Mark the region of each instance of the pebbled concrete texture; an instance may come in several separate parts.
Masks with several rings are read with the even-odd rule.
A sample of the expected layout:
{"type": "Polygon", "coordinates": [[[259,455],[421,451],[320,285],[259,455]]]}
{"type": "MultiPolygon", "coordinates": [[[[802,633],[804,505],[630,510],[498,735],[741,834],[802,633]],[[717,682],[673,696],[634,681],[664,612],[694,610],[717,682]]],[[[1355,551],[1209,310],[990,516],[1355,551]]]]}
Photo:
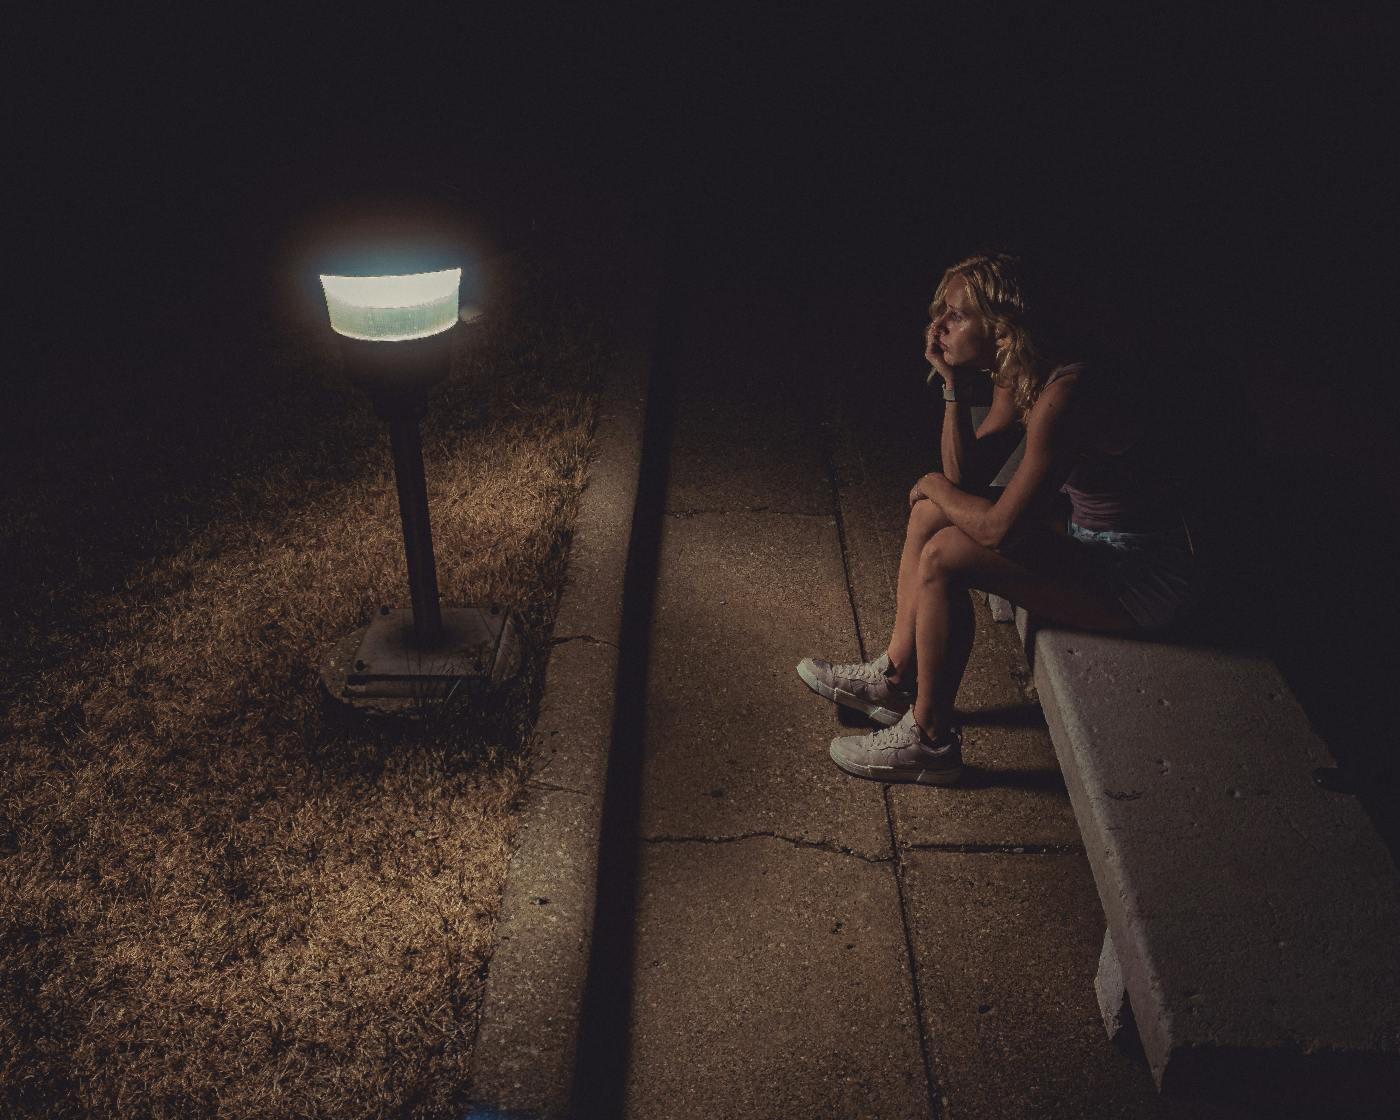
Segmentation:
{"type": "Polygon", "coordinates": [[[854,654],[855,644],[834,520],[786,514],[736,512],[666,519],[653,628],[646,727],[648,751],[643,780],[642,835],[720,837],[765,832],[827,844],[868,855],[888,855],[889,835],[878,785],[847,782],[829,761],[825,748],[837,732],[830,705],[811,692],[794,673],[801,656],[854,654]]]}
{"type": "Polygon", "coordinates": [[[1269,661],[1255,655],[1044,629],[1033,636],[1036,676],[1077,813],[1142,1043],[1157,1080],[1167,1088],[1265,1092],[1281,1100],[1311,1099],[1333,1107],[1374,1105],[1400,1091],[1400,876],[1355,799],[1320,788],[1312,772],[1335,763],[1269,661]]]}
{"type": "Polygon", "coordinates": [[[1034,1117],[1038,1120],[1123,1117],[1192,1120],[1242,1120],[1252,1112],[1160,1097],[1135,1063],[1105,1041],[1092,987],[1100,946],[1095,923],[1083,919],[1097,908],[1093,883],[1081,856],[909,852],[902,857],[919,980],[944,1118],[963,1120],[1034,1117]]]}
{"type": "Polygon", "coordinates": [[[568,1115],[578,1028],[578,1011],[588,967],[595,894],[598,812],[594,794],[535,788],[517,835],[506,899],[497,929],[497,945],[491,961],[473,1057],[471,1095],[475,1104],[543,1117],[568,1115]]]}
{"type": "Polygon", "coordinates": [[[719,510],[764,510],[830,516],[831,510],[830,490],[826,482],[821,440],[813,438],[809,420],[802,411],[749,395],[745,399],[715,394],[710,378],[683,379],[676,391],[687,422],[675,432],[666,506],[669,513],[719,510]]]}
{"type": "Polygon", "coordinates": [[[818,425],[816,388],[783,334],[779,325],[792,317],[792,308],[775,307],[772,319],[735,316],[735,293],[728,288],[697,291],[685,302],[677,332],[687,343],[677,348],[668,371],[675,414],[665,507],[671,513],[756,510],[830,516],[833,508],[825,461],[825,442],[818,425]]]}
{"type": "Polygon", "coordinates": [[[931,1117],[892,866],[765,838],[726,843],[652,843],[644,846],[634,993],[632,1068],[627,1088],[626,1115],[647,1120],[746,1117],[931,1117]]]}

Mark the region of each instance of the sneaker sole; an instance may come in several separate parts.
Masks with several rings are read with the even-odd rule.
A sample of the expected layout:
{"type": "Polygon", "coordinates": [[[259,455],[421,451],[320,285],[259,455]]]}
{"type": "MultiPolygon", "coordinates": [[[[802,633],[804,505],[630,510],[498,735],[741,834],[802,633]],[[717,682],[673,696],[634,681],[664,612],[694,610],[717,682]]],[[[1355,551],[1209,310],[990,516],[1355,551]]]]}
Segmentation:
{"type": "Polygon", "coordinates": [[[869,766],[849,762],[840,758],[833,749],[828,751],[834,763],[844,772],[853,776],[884,783],[899,783],[929,785],[954,785],[962,776],[963,768],[932,770],[928,769],[902,770],[891,767],[869,766]]]}
{"type": "Polygon", "coordinates": [[[905,711],[896,711],[864,701],[852,694],[826,685],[808,667],[805,660],[797,665],[797,673],[804,683],[814,692],[826,699],[860,712],[882,726],[893,726],[903,718],[905,711]]]}

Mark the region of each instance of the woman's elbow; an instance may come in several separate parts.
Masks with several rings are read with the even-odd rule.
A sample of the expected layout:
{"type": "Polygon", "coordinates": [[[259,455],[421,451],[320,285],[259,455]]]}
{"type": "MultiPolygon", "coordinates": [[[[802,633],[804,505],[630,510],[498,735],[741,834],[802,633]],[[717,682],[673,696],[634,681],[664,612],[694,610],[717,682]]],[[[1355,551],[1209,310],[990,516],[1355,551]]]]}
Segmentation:
{"type": "Polygon", "coordinates": [[[1002,544],[1008,535],[1008,527],[1002,525],[997,519],[987,518],[982,520],[971,529],[970,535],[975,543],[993,551],[999,551],[1002,544]]]}

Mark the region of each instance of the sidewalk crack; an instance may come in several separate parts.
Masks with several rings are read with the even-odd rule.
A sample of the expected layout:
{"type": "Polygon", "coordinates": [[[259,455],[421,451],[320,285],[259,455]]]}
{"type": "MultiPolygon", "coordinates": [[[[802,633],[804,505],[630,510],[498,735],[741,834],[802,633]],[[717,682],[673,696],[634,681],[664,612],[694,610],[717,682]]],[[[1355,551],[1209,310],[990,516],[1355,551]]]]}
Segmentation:
{"type": "Polygon", "coordinates": [[[677,843],[724,844],[758,838],[775,839],[797,847],[815,849],[846,856],[874,864],[890,863],[893,856],[875,856],[859,852],[849,847],[822,840],[810,840],[798,837],[790,837],[771,831],[753,831],[727,836],[692,836],[666,835],[646,836],[641,838],[643,843],[677,843]]]}
{"type": "Polygon", "coordinates": [[[1085,849],[1082,844],[1075,842],[1052,844],[966,843],[913,842],[900,844],[904,851],[943,852],[961,854],[1011,854],[1044,855],[1083,854],[1085,849]]]}
{"type": "Polygon", "coordinates": [[[582,641],[594,644],[604,645],[620,652],[620,648],[616,643],[587,634],[578,634],[574,635],[557,636],[551,639],[551,647],[575,641],[582,641]]]}

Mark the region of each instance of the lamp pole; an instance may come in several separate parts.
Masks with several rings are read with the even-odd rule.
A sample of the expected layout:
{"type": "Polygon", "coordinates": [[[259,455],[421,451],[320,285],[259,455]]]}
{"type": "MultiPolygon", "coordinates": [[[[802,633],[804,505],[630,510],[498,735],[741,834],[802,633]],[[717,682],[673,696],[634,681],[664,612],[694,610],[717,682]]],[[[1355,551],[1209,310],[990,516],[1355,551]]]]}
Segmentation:
{"type": "Polygon", "coordinates": [[[408,571],[414,638],[420,648],[429,649],[441,643],[443,636],[439,594],[428,509],[419,423],[426,410],[426,397],[422,396],[422,410],[396,410],[387,414],[376,401],[376,411],[388,423],[408,571]]]}

